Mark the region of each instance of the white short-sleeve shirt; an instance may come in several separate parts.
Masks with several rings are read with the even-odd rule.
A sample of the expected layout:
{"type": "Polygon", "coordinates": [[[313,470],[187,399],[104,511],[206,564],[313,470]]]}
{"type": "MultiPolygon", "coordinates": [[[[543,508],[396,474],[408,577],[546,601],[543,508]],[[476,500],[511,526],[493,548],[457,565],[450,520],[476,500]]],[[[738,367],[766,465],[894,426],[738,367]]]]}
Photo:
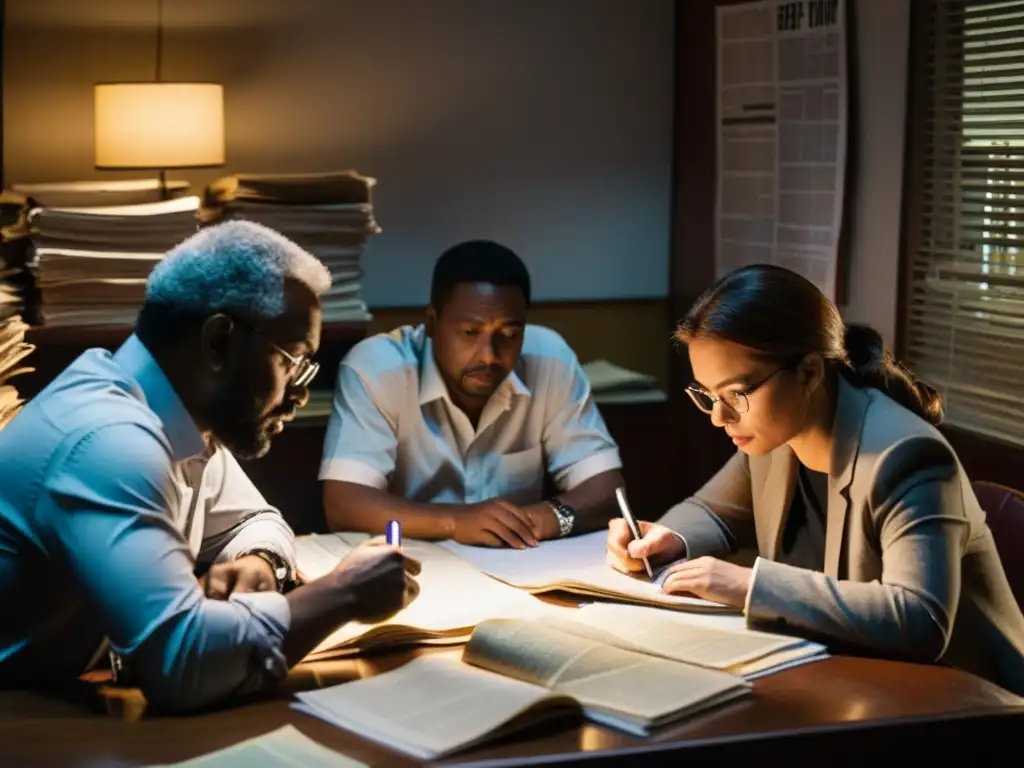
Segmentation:
{"type": "Polygon", "coordinates": [[[379,488],[414,501],[438,503],[474,503],[499,496],[523,504],[541,501],[545,473],[550,473],[558,490],[568,491],[597,474],[622,467],[619,453],[592,398],[589,383],[573,351],[557,333],[541,326],[527,325],[519,363],[487,402],[476,429],[452,401],[434,359],[431,341],[423,325],[402,327],[361,341],[340,364],[319,479],[352,482],[379,488]]]}

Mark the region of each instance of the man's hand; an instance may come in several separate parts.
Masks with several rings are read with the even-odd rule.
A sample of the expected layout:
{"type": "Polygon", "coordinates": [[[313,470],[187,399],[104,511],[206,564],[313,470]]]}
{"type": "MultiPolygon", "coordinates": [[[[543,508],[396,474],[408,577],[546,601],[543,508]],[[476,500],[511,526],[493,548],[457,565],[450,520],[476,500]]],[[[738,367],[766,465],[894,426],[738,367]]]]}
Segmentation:
{"type": "Polygon", "coordinates": [[[421,572],[421,565],[418,560],[404,555],[398,548],[384,544],[381,539],[373,539],[356,548],[341,560],[335,571],[339,577],[339,586],[350,590],[355,601],[356,619],[364,623],[375,623],[386,620],[411,603],[419,595],[419,583],[413,578],[421,572]]]}
{"type": "Polygon", "coordinates": [[[550,505],[544,502],[536,503],[523,508],[532,521],[532,528],[535,538],[541,541],[560,538],[560,528],[558,519],[550,505]]]}
{"type": "Polygon", "coordinates": [[[493,499],[477,504],[469,505],[454,514],[454,539],[461,543],[497,547],[507,546],[518,549],[537,546],[539,542],[530,513],[518,506],[502,499],[493,499]]]}
{"type": "Polygon", "coordinates": [[[684,556],[685,547],[681,539],[670,529],[661,525],[638,520],[642,538],[635,541],[626,522],[621,518],[616,518],[609,521],[609,532],[606,545],[607,561],[610,567],[624,573],[644,571],[645,567],[641,558],[647,557],[652,564],[662,564],[684,556]]]}
{"type": "Polygon", "coordinates": [[[217,563],[210,568],[205,581],[205,593],[208,598],[227,600],[231,594],[268,591],[275,591],[277,587],[276,577],[269,563],[264,559],[256,555],[247,555],[232,561],[217,563]]]}
{"type": "Polygon", "coordinates": [[[695,595],[700,598],[739,608],[744,608],[752,576],[752,569],[740,566],[716,558],[704,556],[677,564],[670,569],[663,583],[663,592],[677,594],[683,593],[695,595]]]}

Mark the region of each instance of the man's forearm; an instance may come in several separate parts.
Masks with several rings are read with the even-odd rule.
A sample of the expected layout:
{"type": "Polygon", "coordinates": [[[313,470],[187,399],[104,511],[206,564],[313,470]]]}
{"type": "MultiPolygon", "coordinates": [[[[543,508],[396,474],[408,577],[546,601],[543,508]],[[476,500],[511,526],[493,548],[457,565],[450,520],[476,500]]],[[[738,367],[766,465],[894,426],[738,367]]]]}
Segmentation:
{"type": "Polygon", "coordinates": [[[619,513],[615,493],[615,488],[626,485],[619,470],[610,470],[594,476],[567,492],[557,494],[556,498],[576,512],[576,518],[573,533],[583,533],[606,527],[609,520],[619,513]]]}
{"type": "Polygon", "coordinates": [[[352,591],[344,588],[342,572],[336,571],[293,590],[286,595],[291,613],[291,625],[282,645],[282,650],[290,668],[298,663],[329,634],[342,625],[353,619],[356,613],[356,604],[352,591]]]}
{"type": "Polygon", "coordinates": [[[326,521],[329,529],[336,531],[358,531],[378,535],[383,534],[388,521],[393,519],[400,520],[404,536],[424,540],[436,540],[453,538],[455,528],[455,517],[465,507],[454,504],[433,504],[410,501],[381,490],[355,483],[327,480],[324,484],[324,501],[326,521]]]}

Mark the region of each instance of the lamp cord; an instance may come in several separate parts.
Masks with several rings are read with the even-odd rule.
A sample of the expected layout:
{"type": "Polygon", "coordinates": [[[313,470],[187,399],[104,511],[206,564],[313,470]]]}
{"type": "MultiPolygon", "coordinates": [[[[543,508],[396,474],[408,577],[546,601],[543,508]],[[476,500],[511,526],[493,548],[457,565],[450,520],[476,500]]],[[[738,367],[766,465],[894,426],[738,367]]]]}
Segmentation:
{"type": "Polygon", "coordinates": [[[157,0],[157,18],[156,41],[155,74],[155,78],[156,82],[161,82],[162,76],[163,40],[163,0],[157,0]]]}
{"type": "MultiPolygon", "coordinates": [[[[163,37],[163,0],[157,0],[157,19],[156,42],[155,71],[155,81],[158,83],[162,81],[163,37]]],[[[165,169],[159,169],[159,178],[160,196],[163,201],[169,199],[165,169]]]]}

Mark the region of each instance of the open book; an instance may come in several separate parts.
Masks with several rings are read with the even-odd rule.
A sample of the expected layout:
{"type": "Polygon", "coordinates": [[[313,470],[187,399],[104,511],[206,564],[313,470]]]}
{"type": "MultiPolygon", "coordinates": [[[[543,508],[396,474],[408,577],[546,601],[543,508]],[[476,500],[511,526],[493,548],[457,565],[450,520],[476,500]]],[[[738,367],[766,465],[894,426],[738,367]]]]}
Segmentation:
{"type": "MultiPolygon", "coordinates": [[[[429,645],[451,645],[465,642],[479,622],[495,618],[535,618],[573,610],[547,604],[524,592],[486,576],[458,557],[431,543],[406,539],[402,550],[423,563],[419,577],[420,595],[412,604],[386,621],[372,625],[348,622],[326,638],[305,659],[309,661],[330,659],[362,653],[372,649],[412,644],[429,645]]],[[[329,573],[350,550],[368,536],[364,534],[314,535],[297,537],[296,544],[299,576],[308,581],[329,573]]]]}
{"type": "Polygon", "coordinates": [[[369,678],[316,691],[299,693],[295,708],[418,759],[435,759],[521,728],[543,717],[581,711],[590,720],[643,737],[651,730],[750,693],[752,685],[734,675],[616,648],[541,622],[514,620],[491,620],[478,625],[460,660],[454,655],[420,657],[398,669],[369,678]]]}
{"type": "Polygon", "coordinates": [[[665,594],[661,588],[661,579],[667,574],[668,566],[656,571],[653,581],[644,574],[630,576],[614,571],[606,562],[606,530],[543,542],[538,547],[521,550],[477,547],[446,540],[438,545],[466,560],[482,572],[513,586],[535,593],[559,591],[694,612],[738,612],[734,608],[694,597],[665,594]]]}

